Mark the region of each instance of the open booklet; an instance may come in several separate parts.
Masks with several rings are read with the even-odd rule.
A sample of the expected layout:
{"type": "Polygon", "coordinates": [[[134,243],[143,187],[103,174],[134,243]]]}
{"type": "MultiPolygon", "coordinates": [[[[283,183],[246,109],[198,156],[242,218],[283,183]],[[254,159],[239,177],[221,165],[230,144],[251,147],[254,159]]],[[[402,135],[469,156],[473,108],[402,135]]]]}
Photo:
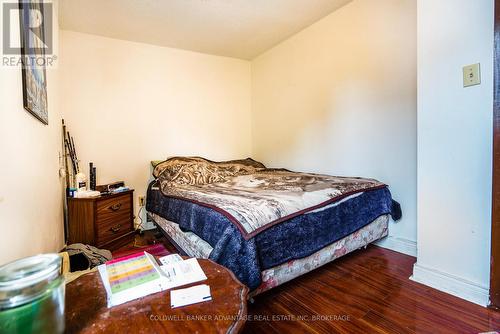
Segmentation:
{"type": "Polygon", "coordinates": [[[97,267],[107,294],[107,301],[108,307],[114,306],[161,291],[207,279],[196,258],[192,258],[184,260],[177,254],[170,255],[159,260],[164,264],[160,267],[153,256],[146,252],[142,252],[109,261],[97,267]]]}
{"type": "Polygon", "coordinates": [[[184,260],[177,254],[173,254],[166,256],[159,259],[163,265],[160,267],[163,273],[167,277],[168,283],[168,288],[172,288],[196,282],[208,279],[207,278],[199,264],[196,258],[192,258],[184,260]]]}

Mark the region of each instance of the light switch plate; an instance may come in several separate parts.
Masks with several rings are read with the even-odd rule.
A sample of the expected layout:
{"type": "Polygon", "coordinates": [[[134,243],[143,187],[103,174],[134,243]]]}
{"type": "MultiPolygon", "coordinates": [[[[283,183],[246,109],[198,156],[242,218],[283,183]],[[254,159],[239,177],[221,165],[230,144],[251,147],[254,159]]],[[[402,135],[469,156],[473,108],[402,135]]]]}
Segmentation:
{"type": "Polygon", "coordinates": [[[468,87],[481,84],[480,68],[480,64],[478,63],[476,64],[475,64],[463,67],[463,83],[464,87],[468,87]]]}

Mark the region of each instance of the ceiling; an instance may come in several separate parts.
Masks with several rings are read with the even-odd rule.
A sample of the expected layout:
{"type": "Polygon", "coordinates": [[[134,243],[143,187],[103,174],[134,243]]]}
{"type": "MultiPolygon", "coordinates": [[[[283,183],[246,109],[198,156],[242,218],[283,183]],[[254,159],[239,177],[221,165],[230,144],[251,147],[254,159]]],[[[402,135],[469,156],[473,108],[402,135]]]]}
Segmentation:
{"type": "Polygon", "coordinates": [[[61,29],[70,30],[121,39],[201,52],[211,54],[246,59],[252,59],[292,35],[346,4],[352,0],[62,0],[60,4],[59,18],[61,29]]]}

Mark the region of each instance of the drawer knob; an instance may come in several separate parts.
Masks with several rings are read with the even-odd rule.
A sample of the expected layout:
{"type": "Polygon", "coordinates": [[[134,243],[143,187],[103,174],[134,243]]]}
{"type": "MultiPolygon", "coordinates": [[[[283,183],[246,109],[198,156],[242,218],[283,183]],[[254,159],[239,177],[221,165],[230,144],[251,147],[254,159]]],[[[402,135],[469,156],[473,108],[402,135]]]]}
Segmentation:
{"type": "Polygon", "coordinates": [[[122,204],[121,203],[117,203],[109,207],[112,211],[117,211],[121,208],[122,204]]]}
{"type": "Polygon", "coordinates": [[[115,226],[110,228],[110,231],[114,232],[112,233],[117,233],[121,228],[121,224],[119,224],[115,226]]]}

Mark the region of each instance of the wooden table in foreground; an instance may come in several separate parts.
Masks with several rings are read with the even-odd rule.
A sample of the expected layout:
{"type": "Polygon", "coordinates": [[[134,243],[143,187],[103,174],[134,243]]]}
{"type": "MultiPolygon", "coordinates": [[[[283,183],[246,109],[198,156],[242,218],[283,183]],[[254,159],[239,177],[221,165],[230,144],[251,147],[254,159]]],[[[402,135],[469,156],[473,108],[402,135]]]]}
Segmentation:
{"type": "Polygon", "coordinates": [[[98,272],[86,274],[71,282],[66,287],[65,312],[67,333],[238,333],[243,327],[247,311],[247,300],[248,288],[239,282],[232,272],[226,268],[209,260],[198,259],[199,263],[207,276],[208,280],[184,286],[178,288],[183,288],[199,284],[209,284],[211,291],[212,301],[205,302],[172,309],[170,305],[170,292],[166,291],[154,294],[108,309],[106,303],[106,294],[98,272]]]}

